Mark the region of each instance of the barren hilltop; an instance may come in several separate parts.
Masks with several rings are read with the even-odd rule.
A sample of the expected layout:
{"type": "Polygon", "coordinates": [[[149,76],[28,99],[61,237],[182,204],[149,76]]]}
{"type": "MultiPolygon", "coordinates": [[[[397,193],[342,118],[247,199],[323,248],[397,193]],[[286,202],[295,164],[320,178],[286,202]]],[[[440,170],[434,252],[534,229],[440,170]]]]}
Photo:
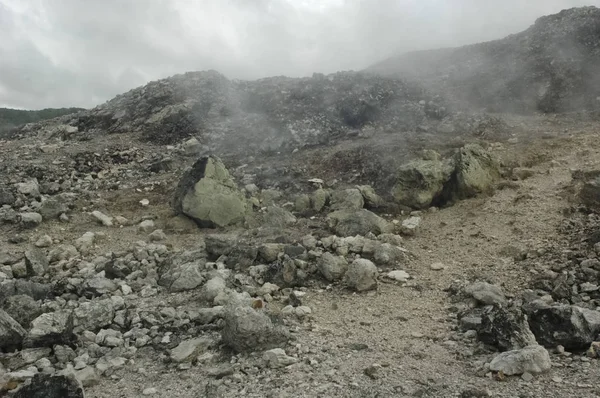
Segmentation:
{"type": "Polygon", "coordinates": [[[362,71],[298,78],[275,77],[253,81],[230,80],[216,71],[191,72],[146,84],[94,108],[14,128],[0,137],[0,397],[184,397],[598,397],[600,338],[600,141],[600,9],[587,6],[540,18],[529,30],[497,41],[458,48],[400,55],[362,71]]]}

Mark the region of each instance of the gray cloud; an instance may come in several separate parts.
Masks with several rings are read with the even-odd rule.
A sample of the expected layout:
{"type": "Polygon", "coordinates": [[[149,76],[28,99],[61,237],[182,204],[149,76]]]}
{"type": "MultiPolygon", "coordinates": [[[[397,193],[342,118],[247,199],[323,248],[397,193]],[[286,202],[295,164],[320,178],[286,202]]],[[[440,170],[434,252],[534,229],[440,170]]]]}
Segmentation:
{"type": "Polygon", "coordinates": [[[331,73],[340,70],[358,70],[398,52],[459,45],[499,38],[525,29],[540,16],[576,6],[599,5],[600,0],[546,0],[540,1],[504,0],[178,0],[114,0],[94,1],[72,0],[0,0],[0,23],[3,35],[0,44],[0,106],[31,108],[74,106],[92,107],[130,89],[149,81],[192,70],[216,69],[230,78],[251,79],[274,75],[302,76],[317,72],[331,73]]]}

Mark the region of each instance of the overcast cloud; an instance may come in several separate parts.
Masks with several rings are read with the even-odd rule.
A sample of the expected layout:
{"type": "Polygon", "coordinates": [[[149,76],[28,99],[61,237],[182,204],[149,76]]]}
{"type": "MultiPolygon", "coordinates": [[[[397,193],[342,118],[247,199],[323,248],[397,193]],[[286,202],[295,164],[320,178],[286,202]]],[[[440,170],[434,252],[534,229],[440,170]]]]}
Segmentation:
{"type": "Polygon", "coordinates": [[[230,78],[252,79],[275,75],[303,76],[318,72],[330,73],[341,70],[358,70],[399,52],[466,44],[499,38],[526,29],[537,17],[575,6],[600,5],[599,0],[259,0],[0,0],[0,106],[32,109],[71,106],[93,107],[123,92],[153,80],[188,71],[216,69],[230,78]]]}

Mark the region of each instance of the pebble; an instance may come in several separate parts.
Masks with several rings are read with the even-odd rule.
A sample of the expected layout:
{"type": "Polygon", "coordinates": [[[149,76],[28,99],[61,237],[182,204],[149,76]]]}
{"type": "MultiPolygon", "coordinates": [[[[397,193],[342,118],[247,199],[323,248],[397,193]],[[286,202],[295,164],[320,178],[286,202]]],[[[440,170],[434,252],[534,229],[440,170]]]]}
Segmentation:
{"type": "Polygon", "coordinates": [[[430,268],[433,270],[440,271],[438,270],[443,270],[447,267],[442,263],[433,263],[435,264],[431,264],[430,268]]]}
{"type": "Polygon", "coordinates": [[[153,388],[147,388],[143,390],[142,394],[146,396],[153,395],[157,393],[157,389],[152,387],[153,388]]]}
{"type": "Polygon", "coordinates": [[[390,271],[386,276],[390,279],[392,279],[401,282],[406,282],[410,277],[410,275],[406,272],[402,270],[393,270],[395,271],[390,271]]]}

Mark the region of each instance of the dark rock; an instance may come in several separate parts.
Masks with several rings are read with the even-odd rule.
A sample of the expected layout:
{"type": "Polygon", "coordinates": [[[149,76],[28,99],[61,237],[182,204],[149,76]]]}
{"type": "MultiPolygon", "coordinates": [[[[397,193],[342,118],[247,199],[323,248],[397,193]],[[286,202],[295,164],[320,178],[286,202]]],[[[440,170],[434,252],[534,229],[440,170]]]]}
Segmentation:
{"type": "Polygon", "coordinates": [[[289,337],[287,330],[279,326],[274,326],[270,318],[264,313],[250,307],[240,306],[233,306],[226,309],[224,327],[222,331],[222,339],[223,343],[236,352],[257,351],[280,347],[288,341],[289,337]]]}
{"type": "Polygon", "coordinates": [[[85,398],[83,387],[74,375],[52,375],[41,373],[37,373],[32,379],[30,383],[25,385],[16,392],[13,396],[15,398],[85,398]]]}
{"type": "Polygon", "coordinates": [[[31,297],[35,300],[41,300],[50,297],[53,289],[53,286],[49,284],[45,284],[24,280],[16,280],[1,284],[0,285],[0,302],[4,301],[8,297],[16,295],[26,295],[31,297]]]}
{"type": "Polygon", "coordinates": [[[54,312],[42,314],[31,322],[31,329],[25,338],[24,345],[28,347],[49,347],[56,344],[63,345],[68,345],[72,344],[75,338],[73,333],[74,321],[73,311],[67,310],[60,310],[54,312]]]}
{"type": "Polygon", "coordinates": [[[46,272],[48,268],[49,264],[44,251],[38,248],[34,247],[30,247],[25,253],[25,258],[26,262],[27,272],[29,276],[43,276],[46,272]]]}
{"type": "Polygon", "coordinates": [[[498,347],[502,351],[515,350],[523,348],[527,346],[536,344],[535,337],[530,329],[525,316],[520,309],[516,308],[508,309],[496,304],[483,310],[481,326],[476,329],[478,333],[478,338],[484,343],[498,347]]]}
{"type": "Polygon", "coordinates": [[[15,203],[16,199],[14,195],[9,189],[4,187],[0,187],[0,207],[4,205],[8,205],[12,206],[15,203]]]}
{"type": "Polygon", "coordinates": [[[69,210],[67,205],[64,200],[62,200],[59,198],[48,198],[43,201],[38,211],[42,216],[44,220],[56,220],[61,214],[65,213],[69,210]]]}
{"type": "Polygon", "coordinates": [[[530,327],[538,342],[547,347],[554,347],[561,345],[568,349],[579,349],[588,348],[591,343],[596,340],[596,337],[600,329],[598,324],[592,323],[586,317],[586,312],[589,311],[576,306],[568,305],[555,305],[551,306],[539,301],[530,304],[524,308],[528,317],[530,327]]]}
{"type": "Polygon", "coordinates": [[[41,304],[30,296],[20,294],[22,295],[17,295],[9,296],[1,302],[0,305],[12,318],[25,328],[29,327],[32,320],[33,320],[42,314],[41,304]]]}
{"type": "Polygon", "coordinates": [[[7,313],[3,310],[0,310],[0,350],[5,351],[11,351],[21,348],[24,338],[27,333],[23,327],[7,313]]]}

